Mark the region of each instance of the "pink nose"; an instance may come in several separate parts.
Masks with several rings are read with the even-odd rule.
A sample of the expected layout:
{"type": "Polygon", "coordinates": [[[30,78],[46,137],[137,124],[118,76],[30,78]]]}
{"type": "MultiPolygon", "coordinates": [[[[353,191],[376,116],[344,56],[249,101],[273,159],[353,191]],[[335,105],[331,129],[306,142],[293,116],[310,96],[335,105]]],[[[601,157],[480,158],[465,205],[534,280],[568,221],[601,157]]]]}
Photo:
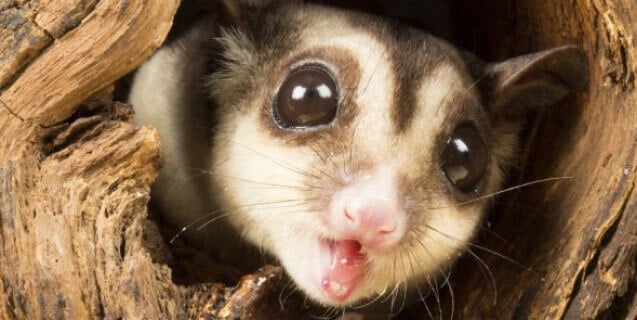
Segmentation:
{"type": "Polygon", "coordinates": [[[400,236],[397,231],[399,215],[399,211],[393,203],[385,198],[373,196],[361,196],[352,198],[344,204],[342,211],[342,217],[345,229],[345,233],[350,234],[364,246],[381,249],[392,245],[399,240],[400,236]]]}

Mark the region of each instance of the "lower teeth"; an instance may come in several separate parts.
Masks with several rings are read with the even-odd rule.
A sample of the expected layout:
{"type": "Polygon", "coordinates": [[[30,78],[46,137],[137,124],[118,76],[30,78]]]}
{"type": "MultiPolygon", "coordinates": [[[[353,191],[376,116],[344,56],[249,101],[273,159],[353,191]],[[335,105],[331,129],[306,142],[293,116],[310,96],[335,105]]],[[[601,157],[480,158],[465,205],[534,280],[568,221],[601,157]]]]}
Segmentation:
{"type": "Polygon", "coordinates": [[[332,281],[331,281],[329,285],[329,291],[338,296],[341,296],[345,294],[347,290],[345,287],[336,282],[332,281]]]}

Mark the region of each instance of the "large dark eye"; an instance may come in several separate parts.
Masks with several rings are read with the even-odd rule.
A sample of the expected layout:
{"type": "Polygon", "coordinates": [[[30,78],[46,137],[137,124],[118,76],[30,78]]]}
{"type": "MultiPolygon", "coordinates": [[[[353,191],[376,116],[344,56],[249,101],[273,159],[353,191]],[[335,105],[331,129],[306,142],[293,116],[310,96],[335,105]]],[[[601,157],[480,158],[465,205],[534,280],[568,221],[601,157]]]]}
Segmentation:
{"type": "Polygon", "coordinates": [[[443,151],[441,161],[442,169],[450,182],[462,192],[476,191],[477,186],[484,174],[486,170],[488,159],[486,148],[477,129],[472,124],[464,124],[459,126],[454,130],[443,151]]]}
{"type": "Polygon", "coordinates": [[[337,88],[332,76],[317,66],[302,66],[290,74],[281,86],[277,95],[274,101],[273,109],[276,121],[283,127],[288,128],[298,128],[307,127],[330,123],[334,118],[336,114],[338,103],[337,88]]]}

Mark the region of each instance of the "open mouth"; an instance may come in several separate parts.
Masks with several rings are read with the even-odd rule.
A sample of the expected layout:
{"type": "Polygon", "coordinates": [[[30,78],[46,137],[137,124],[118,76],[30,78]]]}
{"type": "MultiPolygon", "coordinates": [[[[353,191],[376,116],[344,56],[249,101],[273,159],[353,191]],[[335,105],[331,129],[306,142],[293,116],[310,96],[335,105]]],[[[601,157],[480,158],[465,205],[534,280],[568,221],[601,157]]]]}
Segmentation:
{"type": "Polygon", "coordinates": [[[366,255],[361,252],[361,245],[358,241],[352,240],[321,240],[321,250],[320,287],[323,293],[331,300],[340,303],[345,302],[355,290],[359,284],[366,270],[366,255]]]}

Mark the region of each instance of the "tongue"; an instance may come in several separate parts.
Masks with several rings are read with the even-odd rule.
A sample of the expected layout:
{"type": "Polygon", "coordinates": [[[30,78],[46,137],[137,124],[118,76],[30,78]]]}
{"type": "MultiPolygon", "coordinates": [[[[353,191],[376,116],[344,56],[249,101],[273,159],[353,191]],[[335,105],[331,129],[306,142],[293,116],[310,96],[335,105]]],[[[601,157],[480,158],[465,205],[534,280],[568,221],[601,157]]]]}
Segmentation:
{"type": "Polygon", "coordinates": [[[346,300],[356,287],[365,269],[365,255],[360,252],[361,246],[357,241],[348,240],[339,241],[324,243],[325,252],[328,256],[324,258],[324,266],[322,270],[321,286],[325,293],[333,299],[340,302],[346,300]]]}

